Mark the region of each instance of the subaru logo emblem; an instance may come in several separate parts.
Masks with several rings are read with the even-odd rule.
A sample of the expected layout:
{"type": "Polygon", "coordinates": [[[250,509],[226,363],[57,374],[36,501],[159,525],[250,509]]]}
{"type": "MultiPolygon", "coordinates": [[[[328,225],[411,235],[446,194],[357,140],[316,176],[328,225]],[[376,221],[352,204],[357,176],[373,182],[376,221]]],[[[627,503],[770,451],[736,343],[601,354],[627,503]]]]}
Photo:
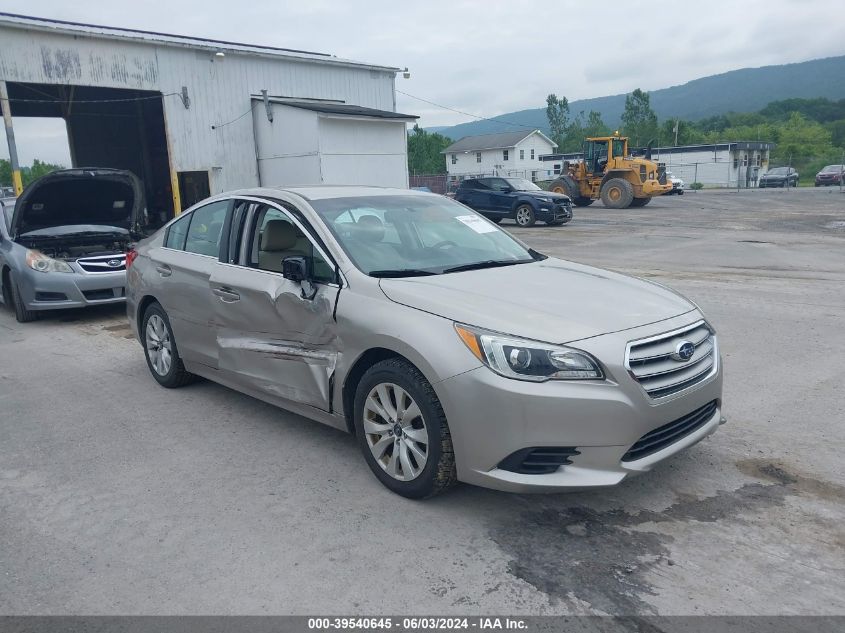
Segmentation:
{"type": "Polygon", "coordinates": [[[692,342],[684,340],[678,343],[674,352],[671,354],[671,358],[677,361],[686,362],[690,360],[694,354],[696,347],[692,342]]]}
{"type": "Polygon", "coordinates": [[[106,261],[106,263],[109,267],[116,268],[122,265],[123,264],[122,260],[118,259],[111,259],[106,261]]]}

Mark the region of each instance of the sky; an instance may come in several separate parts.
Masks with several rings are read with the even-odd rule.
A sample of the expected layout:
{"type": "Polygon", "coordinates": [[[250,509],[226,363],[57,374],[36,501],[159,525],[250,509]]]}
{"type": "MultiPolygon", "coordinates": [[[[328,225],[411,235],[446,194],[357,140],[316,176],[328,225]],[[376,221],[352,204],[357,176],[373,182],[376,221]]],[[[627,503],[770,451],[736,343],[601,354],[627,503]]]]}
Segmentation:
{"type": "MultiPolygon", "coordinates": [[[[255,0],[234,3],[230,0],[121,0],[74,2],[63,0],[0,0],[0,11],[330,53],[340,57],[409,69],[411,78],[397,77],[397,90],[471,115],[490,117],[517,110],[544,107],[546,95],[553,92],[573,100],[629,92],[636,88],[655,90],[739,68],[787,63],[845,54],[845,28],[840,0],[725,0],[658,2],[637,1],[433,0],[403,3],[392,0],[255,0]]],[[[70,164],[63,121],[15,119],[21,162],[27,164],[34,158],[70,164]]],[[[419,115],[423,127],[455,124],[473,120],[472,116],[437,107],[399,93],[397,111],[419,115]]],[[[0,129],[0,156],[8,156],[4,133],[0,129]]]]}

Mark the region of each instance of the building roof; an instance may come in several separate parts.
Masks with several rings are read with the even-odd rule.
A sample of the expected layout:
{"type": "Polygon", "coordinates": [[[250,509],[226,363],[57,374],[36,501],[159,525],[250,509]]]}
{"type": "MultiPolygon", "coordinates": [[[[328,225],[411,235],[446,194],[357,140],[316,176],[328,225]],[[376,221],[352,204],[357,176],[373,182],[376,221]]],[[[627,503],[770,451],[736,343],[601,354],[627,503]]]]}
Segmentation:
{"type": "Polygon", "coordinates": [[[292,58],[328,64],[362,67],[390,72],[398,72],[400,68],[372,64],[339,58],[330,54],[271,46],[245,43],[127,28],[98,25],[79,22],[37,17],[4,12],[0,12],[0,26],[5,26],[62,33],[83,34],[93,37],[151,43],[158,45],[238,53],[266,56],[292,58]]]}
{"type": "MultiPolygon", "coordinates": [[[[389,111],[381,110],[354,105],[339,101],[290,99],[282,97],[267,97],[270,102],[321,113],[340,115],[384,119],[413,121],[419,118],[418,116],[389,111]]],[[[263,100],[262,95],[252,95],[253,100],[263,100]]]]}
{"type": "Polygon", "coordinates": [[[463,137],[445,149],[441,153],[451,153],[477,151],[496,149],[505,149],[514,147],[523,140],[534,134],[538,134],[544,138],[555,148],[556,144],[539,130],[520,130],[520,131],[470,136],[463,137]]]}

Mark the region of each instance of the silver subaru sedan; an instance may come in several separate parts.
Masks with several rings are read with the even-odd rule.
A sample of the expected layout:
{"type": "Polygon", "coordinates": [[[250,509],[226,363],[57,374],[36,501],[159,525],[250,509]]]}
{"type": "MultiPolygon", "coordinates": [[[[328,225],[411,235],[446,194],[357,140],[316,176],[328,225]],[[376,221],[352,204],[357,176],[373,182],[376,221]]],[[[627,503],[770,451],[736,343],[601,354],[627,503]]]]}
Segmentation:
{"type": "Polygon", "coordinates": [[[127,255],[127,315],[142,345],[151,374],[165,388],[181,387],[200,376],[355,435],[372,473],[390,490],[412,499],[433,496],[460,481],[507,491],[541,492],[612,485],[641,472],[712,433],[721,422],[722,366],[715,331],[695,304],[661,285],[543,255],[465,206],[439,195],[398,189],[325,186],[237,191],[212,197],[186,211],[127,255]]]}

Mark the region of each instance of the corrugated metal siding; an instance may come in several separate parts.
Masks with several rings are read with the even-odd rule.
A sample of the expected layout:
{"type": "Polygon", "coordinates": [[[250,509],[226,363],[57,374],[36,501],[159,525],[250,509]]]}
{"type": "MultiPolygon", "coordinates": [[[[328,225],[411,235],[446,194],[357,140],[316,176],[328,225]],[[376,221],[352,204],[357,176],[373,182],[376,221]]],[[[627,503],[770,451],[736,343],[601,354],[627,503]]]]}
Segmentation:
{"type": "MultiPolygon", "coordinates": [[[[328,65],[313,61],[274,58],[228,53],[223,61],[215,60],[210,51],[37,31],[29,32],[0,25],[0,80],[49,84],[67,84],[160,91],[164,94],[179,92],[186,85],[191,103],[186,110],[178,96],[165,96],[164,106],[173,163],[177,171],[210,170],[212,192],[258,185],[252,114],[217,129],[211,127],[228,123],[251,109],[250,95],[266,89],[269,94],[305,98],[335,99],[358,105],[387,110],[394,110],[393,73],[351,66],[328,65]]],[[[263,107],[256,107],[255,116],[264,116],[263,107]]]]}

